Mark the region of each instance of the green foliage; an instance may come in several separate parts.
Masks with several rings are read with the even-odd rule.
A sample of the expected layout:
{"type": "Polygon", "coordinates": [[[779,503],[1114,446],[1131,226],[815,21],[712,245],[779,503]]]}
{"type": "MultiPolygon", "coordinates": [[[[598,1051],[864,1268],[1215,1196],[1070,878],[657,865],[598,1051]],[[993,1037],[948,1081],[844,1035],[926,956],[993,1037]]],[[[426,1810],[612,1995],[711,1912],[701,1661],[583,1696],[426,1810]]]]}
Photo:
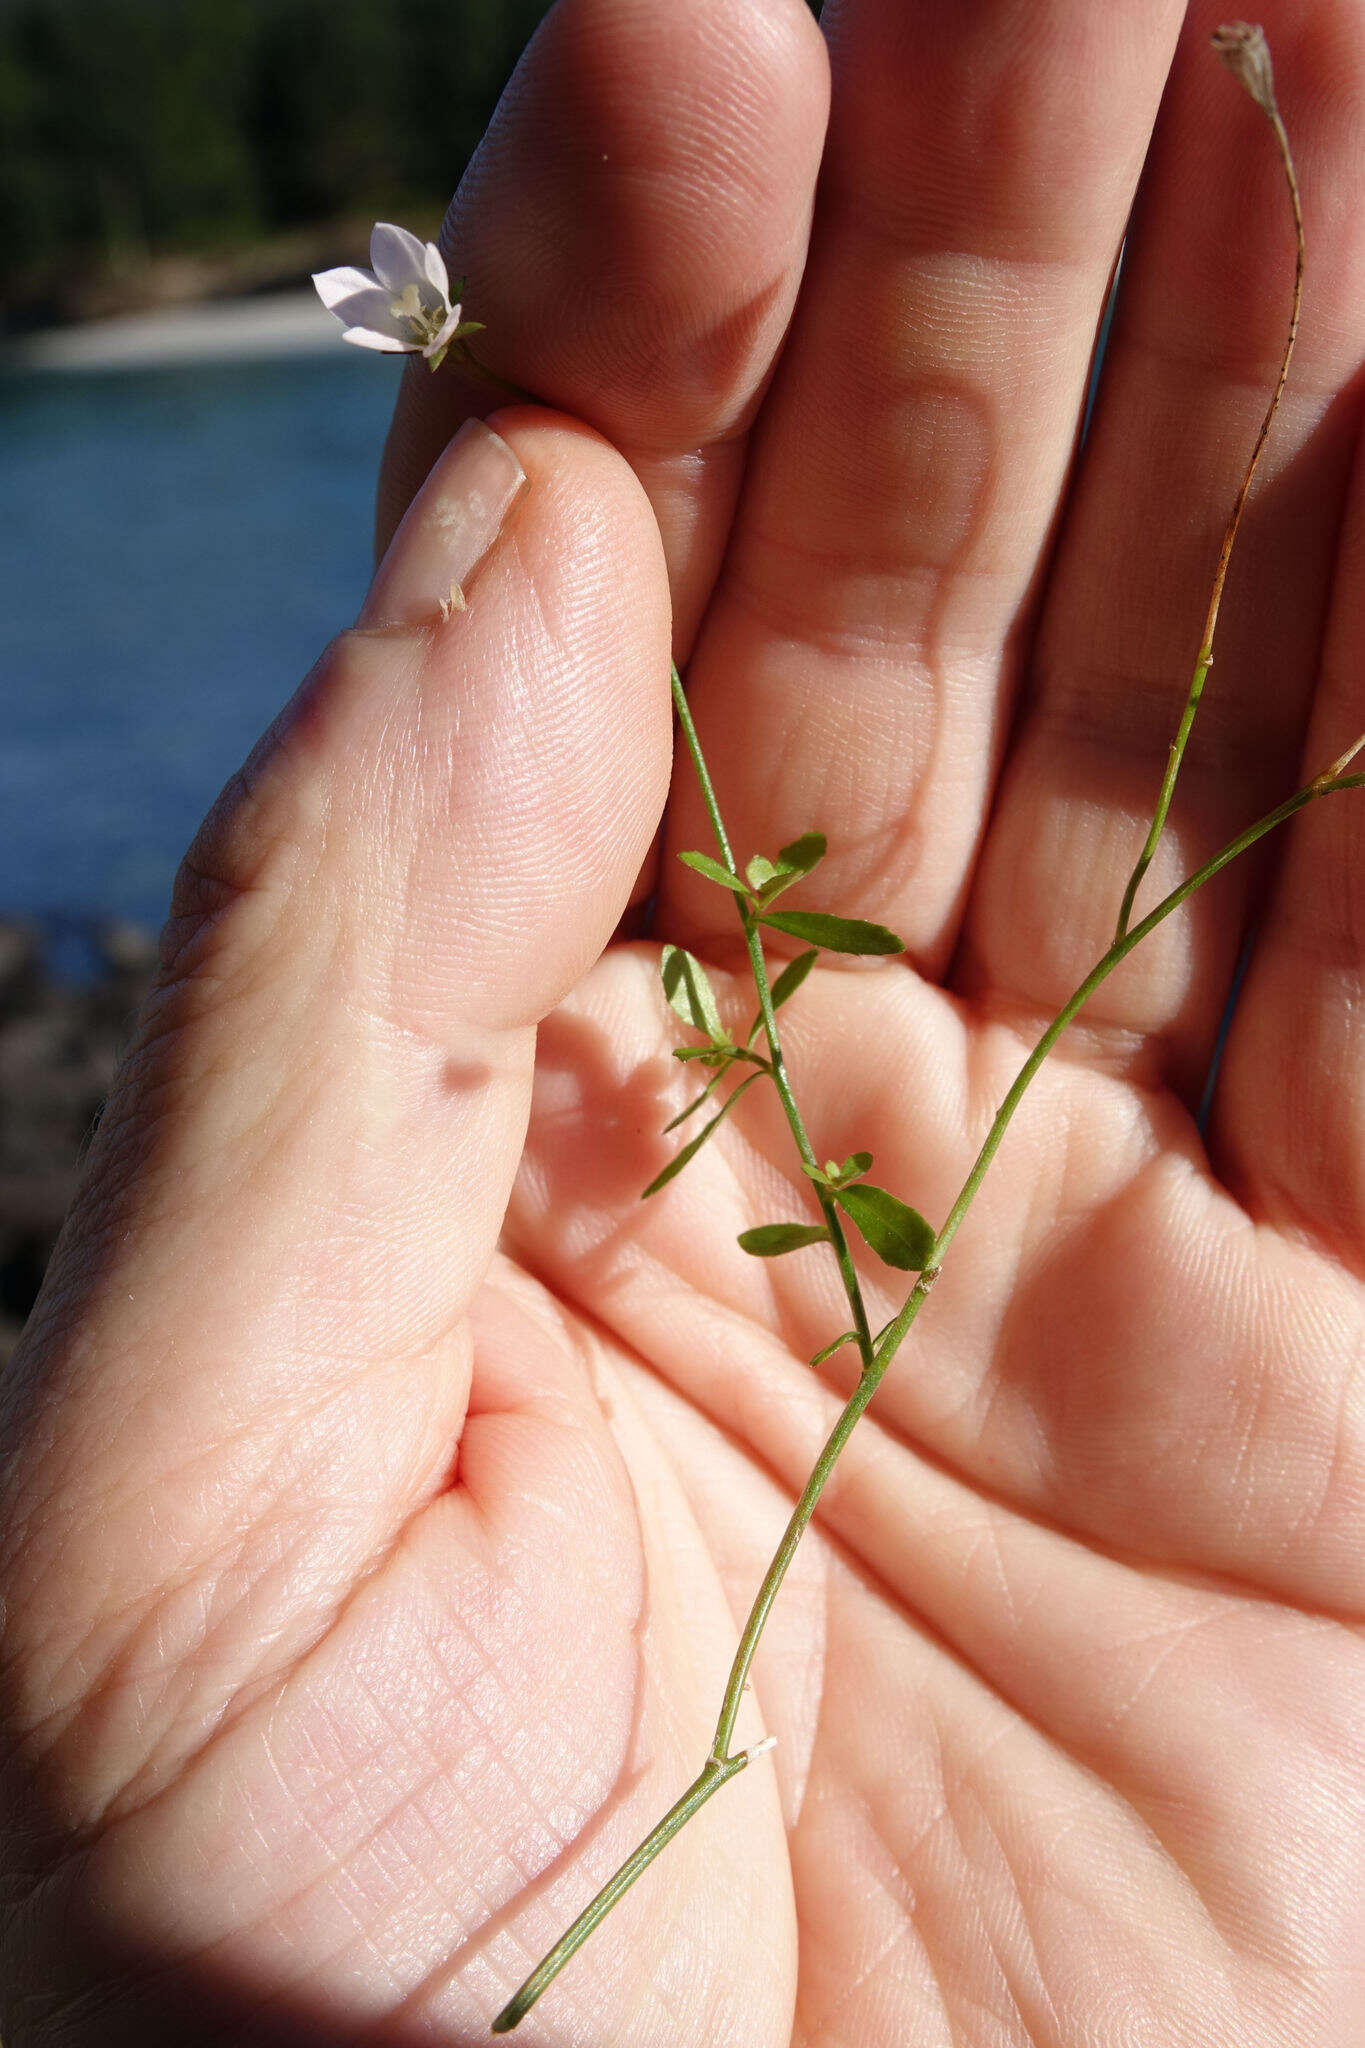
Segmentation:
{"type": "Polygon", "coordinates": [[[721,1021],[713,990],[703,966],[691,953],[680,947],[666,945],[662,952],[660,970],[666,996],[676,1014],[720,1048],[729,1048],[730,1042],[721,1021]]]}
{"type": "Polygon", "coordinates": [[[0,236],[6,275],[56,273],[66,265],[246,242],[263,234],[349,214],[372,216],[403,202],[443,205],[490,116],[499,92],[549,0],[14,0],[0,7],[0,236]]]}
{"type": "Polygon", "coordinates": [[[772,985],[771,994],[774,1009],[778,1009],[799,989],[818,959],[818,949],[812,949],[794,957],[778,975],[772,985]]]}
{"type": "Polygon", "coordinates": [[[870,1170],[874,1156],[868,1152],[860,1152],[848,1156],[841,1165],[834,1161],[826,1161],[823,1169],[817,1166],[803,1165],[803,1172],[816,1183],[836,1191],[863,1177],[870,1170]]]}
{"type": "Polygon", "coordinates": [[[821,912],[777,912],[763,915],[761,922],[822,949],[850,954],[887,955],[904,951],[904,944],[896,935],[881,925],[862,920],[844,918],[821,912]]]}
{"type": "Polygon", "coordinates": [[[740,1234],[737,1241],[743,1250],[756,1257],[775,1257],[829,1239],[829,1231],[822,1225],[808,1225],[793,1223],[778,1223],[750,1229],[740,1234]]]}
{"type": "Polygon", "coordinates": [[[816,1352],[809,1361],[812,1368],[817,1367],[848,1344],[857,1344],[859,1340],[857,1331],[847,1330],[816,1352]]]}
{"type": "Polygon", "coordinates": [[[747,896],[748,892],[744,882],[736,875],[709,856],[697,851],[684,851],[677,856],[682,863],[698,873],[741,896],[747,896]]]}
{"type": "Polygon", "coordinates": [[[835,1196],[839,1206],[851,1219],[871,1248],[886,1264],[901,1270],[923,1270],[936,1238],[933,1228],[922,1215],[882,1188],[861,1182],[839,1187],[835,1196]]]}
{"type": "Polygon", "coordinates": [[[642,1199],[650,1197],[670,1182],[695,1155],[711,1136],[747,1088],[763,1076],[759,1072],[750,1075],[736,1087],[717,1113],[675,1156],[643,1191],[642,1199]]]}

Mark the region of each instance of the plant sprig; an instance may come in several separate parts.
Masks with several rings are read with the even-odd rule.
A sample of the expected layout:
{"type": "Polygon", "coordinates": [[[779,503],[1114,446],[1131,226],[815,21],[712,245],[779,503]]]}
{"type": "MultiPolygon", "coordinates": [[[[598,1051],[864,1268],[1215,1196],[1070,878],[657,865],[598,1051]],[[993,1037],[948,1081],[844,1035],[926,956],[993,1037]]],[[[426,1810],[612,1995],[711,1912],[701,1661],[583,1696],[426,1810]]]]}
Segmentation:
{"type": "Polygon", "coordinates": [[[719,1109],[643,1192],[652,1196],[688,1164],[747,1090],[766,1079],[775,1086],[821,1220],[781,1220],[747,1229],[738,1242],[751,1256],[776,1258],[822,1243],[833,1249],[853,1325],[814,1354],[815,1366],[852,1344],[860,1356],[859,1376],[810,1472],[750,1609],[731,1666],[709,1754],[697,1777],[556,1942],[493,2022],[493,2033],[511,2032],[637,1878],[712,1796],[773,1744],[773,1737],[736,1753],[731,1747],[751,1666],[771,1608],[838,1458],[917,1317],[1028,1088],[1069,1024],[1122,961],[1186,901],[1259,841],[1323,796],[1365,787],[1365,774],[1348,773],[1365,735],[1321,773],[1249,826],[1133,924],[1135,896],[1160,842],[1209,668],[1228,565],[1251,484],[1284,389],[1298,324],[1304,262],[1303,224],[1293,163],[1275,95],[1263,33],[1240,24],[1218,31],[1214,44],[1273,122],[1292,200],[1298,251],[1290,326],[1277,381],[1225,533],[1195,668],[1144,845],[1125,890],[1113,942],[1041,1034],[1009,1087],[943,1225],[937,1231],[898,1197],[870,1182],[871,1152],[818,1162],[794,1096],[782,1048],[777,1012],[797,991],[824,951],[893,956],[902,942],[884,927],[823,912],[773,910],[776,899],[815,870],[826,851],[824,835],[809,831],[771,856],[756,855],[738,870],[678,671],[672,670],[673,703],[715,837],[718,856],[689,851],[678,856],[684,864],[730,894],[738,910],[759,1008],[743,1042],[728,1033],[704,967],[682,948],[665,947],[660,967],[669,1004],[702,1042],[677,1048],[675,1057],[716,1069],[706,1087],[667,1127],[671,1132],[711,1099],[725,1077],[741,1066],[747,1071],[719,1109]],[[844,1226],[846,1218],[886,1265],[918,1274],[901,1307],[873,1337],[844,1226]],[[764,927],[800,939],[808,947],[769,981],[762,940],[764,927]],[[762,1032],[767,1053],[754,1049],[762,1032]]]}

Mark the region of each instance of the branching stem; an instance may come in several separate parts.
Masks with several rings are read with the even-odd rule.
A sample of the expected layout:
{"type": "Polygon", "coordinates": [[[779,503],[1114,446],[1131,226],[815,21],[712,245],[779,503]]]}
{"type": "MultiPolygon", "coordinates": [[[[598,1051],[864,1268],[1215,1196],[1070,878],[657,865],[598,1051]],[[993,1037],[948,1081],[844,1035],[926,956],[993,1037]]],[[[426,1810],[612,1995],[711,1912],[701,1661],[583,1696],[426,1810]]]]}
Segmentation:
{"type": "MultiPolygon", "coordinates": [[[[710,1754],[696,1779],[554,1945],[493,2022],[494,2034],[511,2031],[638,1877],[721,1786],[748,1766],[754,1752],[729,1753],[746,1683],[770,1610],[836,1463],[919,1312],[1027,1089],[1070,1022],[1118,965],[1175,910],[1251,846],[1321,796],[1365,786],[1365,775],[1341,772],[1365,743],[1364,737],[1330,767],[1237,836],[1112,944],[1039,1038],[1005,1096],[922,1271],[905,1302],[873,1347],[869,1336],[859,1379],[819,1453],[756,1595],[733,1660],[710,1754]]],[[[773,1071],[804,1161],[815,1162],[785,1071],[761,953],[751,915],[745,922],[773,1058],[773,1071]]],[[[733,869],[733,858],[695,730],[674,668],[674,693],[682,726],[725,864],[733,869]]],[[[851,1302],[868,1325],[843,1231],[834,1242],[851,1302]]],[[[838,1226],[826,1190],[817,1188],[828,1221],[838,1226]]]]}
{"type": "MultiPolygon", "coordinates": [[[[1321,796],[1365,786],[1365,775],[1344,772],[1365,743],[1364,736],[1319,775],[1233,839],[1130,929],[1135,896],[1160,841],[1213,654],[1213,641],[1231,554],[1254,476],[1279,405],[1298,328],[1304,265],[1304,234],[1298,186],[1284,125],[1275,102],[1262,32],[1237,23],[1213,38],[1272,122],[1283,162],[1294,216],[1297,253],[1291,318],[1277,381],[1225,532],[1195,668],[1146,841],[1125,891],[1114,941],[1040,1036],[998,1108],[964,1183],[902,1308],[873,1340],[850,1248],[830,1189],[816,1180],[814,1187],[850,1306],[861,1359],[860,1377],[819,1453],[756,1595],[732,1662],[710,1753],[697,1777],[555,1944],[493,2022],[493,2033],[510,2032],[643,1871],[710,1798],[772,1742],[730,1753],[748,1675],[774,1601],[836,1463],[921,1309],[1025,1093],[1068,1025],[1117,966],[1173,912],[1249,848],[1321,796]]],[[[763,1066],[774,1082],[802,1162],[818,1167],[786,1070],[757,917],[745,896],[736,899],[770,1053],[763,1066]]],[[[672,691],[678,717],[725,869],[736,873],[732,850],[678,671],[672,668],[672,691]]]]}
{"type": "MultiPolygon", "coordinates": [[[[770,1053],[770,1069],[792,1135],[804,1165],[819,1165],[787,1076],[758,922],[745,898],[735,897],[770,1053]]],[[[815,1182],[814,1187],[836,1257],[851,1312],[864,1368],[872,1363],[873,1345],[868,1317],[843,1224],[829,1189],[815,1182]]],[[[676,664],[670,669],[674,704],[723,864],[734,872],[734,856],[676,664]]]]}

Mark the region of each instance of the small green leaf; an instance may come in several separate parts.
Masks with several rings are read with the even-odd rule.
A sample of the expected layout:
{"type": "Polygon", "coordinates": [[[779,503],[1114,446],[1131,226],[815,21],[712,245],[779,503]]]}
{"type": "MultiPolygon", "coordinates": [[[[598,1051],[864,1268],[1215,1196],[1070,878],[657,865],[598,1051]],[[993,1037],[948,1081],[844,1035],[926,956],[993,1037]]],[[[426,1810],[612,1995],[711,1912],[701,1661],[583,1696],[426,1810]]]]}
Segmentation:
{"type": "Polygon", "coordinates": [[[778,875],[779,870],[765,855],[754,855],[746,865],[745,876],[750,888],[755,891],[761,890],[778,875]]]}
{"type": "MultiPolygon", "coordinates": [[[[770,993],[774,1010],[778,1009],[798,990],[819,958],[818,948],[796,956],[781,972],[772,984],[770,993]]],[[[750,1046],[763,1028],[763,1016],[761,1008],[754,1018],[747,1035],[747,1042],[750,1046]]]]}
{"type": "Polygon", "coordinates": [[[857,1332],[850,1330],[843,1333],[816,1353],[808,1362],[812,1368],[818,1366],[847,1344],[858,1342],[857,1332]]]}
{"type": "Polygon", "coordinates": [[[714,1117],[686,1144],[642,1192],[641,1199],[647,1199],[669,1183],[695,1155],[716,1129],[746,1089],[763,1076],[757,1073],[749,1076],[735,1088],[714,1117]]]}
{"type": "Polygon", "coordinates": [[[734,1056],[734,1048],[714,1046],[709,1044],[702,1046],[687,1046],[674,1048],[672,1056],[680,1062],[698,1062],[704,1065],[724,1067],[732,1063],[734,1056]]]}
{"type": "Polygon", "coordinates": [[[827,845],[825,834],[810,831],[779,849],[778,866],[795,876],[803,876],[811,872],[825,856],[827,845]]]}
{"type": "Polygon", "coordinates": [[[827,845],[823,834],[809,832],[780,849],[776,865],[763,860],[762,865],[767,871],[767,878],[759,889],[758,904],[760,908],[766,907],[811,871],[824,856],[827,845]]]}
{"type": "Polygon", "coordinates": [[[678,1015],[718,1046],[726,1046],[730,1042],[722,1024],[713,990],[704,969],[694,956],[682,948],[668,945],[663,948],[660,965],[661,978],[669,1004],[678,1015]]]}
{"type": "Polygon", "coordinates": [[[774,1008],[780,1008],[799,988],[807,977],[818,958],[818,948],[796,955],[783,969],[772,985],[771,995],[774,1008]]]}
{"type": "Polygon", "coordinates": [[[686,866],[742,896],[747,896],[749,892],[745,884],[739,877],[705,854],[693,851],[685,851],[678,855],[679,860],[686,866]]]}
{"type": "Polygon", "coordinates": [[[935,1233],[924,1217],[885,1190],[867,1183],[861,1183],[837,1191],[837,1203],[851,1219],[872,1249],[885,1263],[901,1270],[922,1270],[933,1246],[935,1233]]]}
{"type": "Polygon", "coordinates": [[[778,912],[763,915],[760,922],[826,950],[859,955],[888,955],[904,951],[903,942],[885,927],[861,920],[848,919],[821,912],[778,912]]]}
{"type": "Polygon", "coordinates": [[[860,1152],[849,1156],[837,1171],[837,1177],[842,1184],[847,1184],[865,1175],[871,1168],[874,1156],[869,1152],[860,1152]]]}
{"type": "Polygon", "coordinates": [[[668,1135],[688,1119],[713,1096],[724,1076],[725,1069],[716,1072],[701,1093],[697,1096],[664,1127],[663,1135],[668,1135]]]}
{"type": "Polygon", "coordinates": [[[817,1242],[828,1240],[828,1231],[822,1226],[791,1223],[777,1223],[748,1230],[739,1235],[738,1243],[744,1251],[758,1257],[775,1257],[817,1242]]]}
{"type": "Polygon", "coordinates": [[[825,1169],[815,1165],[803,1164],[801,1169],[806,1176],[818,1185],[829,1186],[832,1162],[827,1162],[825,1169]]]}

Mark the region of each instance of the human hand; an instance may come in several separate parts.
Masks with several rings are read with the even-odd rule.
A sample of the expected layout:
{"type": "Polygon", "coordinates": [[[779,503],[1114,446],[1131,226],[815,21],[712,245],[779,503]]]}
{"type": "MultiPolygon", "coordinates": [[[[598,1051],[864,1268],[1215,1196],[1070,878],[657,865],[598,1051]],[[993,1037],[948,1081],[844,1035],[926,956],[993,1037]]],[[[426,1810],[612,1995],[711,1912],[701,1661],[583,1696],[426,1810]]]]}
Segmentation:
{"type": "MultiPolygon", "coordinates": [[[[186,869],[155,996],[7,1391],[4,1679],[11,1828],[2,2025],[6,2043],[467,2042],[705,1757],[736,1629],[855,1366],[804,1364],[843,1316],[828,1254],[746,1260],[736,1231],[810,1207],[775,1108],[760,1088],[665,1194],[639,1204],[689,1086],[657,980],[658,939],[692,945],[747,1023],[729,907],[666,853],[708,842],[685,762],[669,792],[669,622],[740,853],[820,827],[832,849],[808,900],[900,930],[913,963],[817,972],[783,1015],[799,1094],[821,1155],[873,1148],[878,1178],[937,1219],[1032,1039],[1108,941],[1189,671],[1220,529],[1273,375],[1289,276],[1279,171],[1259,117],[1202,49],[1217,14],[1193,7],[1153,150],[1093,434],[1072,466],[1094,330],[1182,15],[1179,5],[863,0],[830,11],[835,105],[807,249],[826,102],[825,46],[798,0],[564,0],[536,42],[449,224],[493,366],[563,411],[496,416],[531,483],[476,574],[464,574],[514,479],[480,430],[440,453],[480,391],[448,368],[406,382],[385,477],[386,527],[434,466],[368,600],[209,820],[186,869]],[[652,942],[607,943],[625,908],[656,891],[652,942]]],[[[1345,2043],[1362,2024],[1362,1126],[1360,810],[1341,797],[1202,894],[1106,984],[1029,1096],[916,1331],[845,1454],[771,1620],[743,1738],[779,1737],[676,1841],[524,2024],[527,2042],[671,2047],[1345,2043]],[[1191,1118],[1244,927],[1256,942],[1204,1145],[1191,1118]]],[[[1153,884],[1185,871],[1359,729],[1365,509],[1350,489],[1362,320],[1360,0],[1281,1],[1267,20],[1309,202],[1310,286],[1296,373],[1233,576],[1218,664],[1153,884]]],[[[869,1259],[873,1314],[899,1298],[869,1259]]]]}

